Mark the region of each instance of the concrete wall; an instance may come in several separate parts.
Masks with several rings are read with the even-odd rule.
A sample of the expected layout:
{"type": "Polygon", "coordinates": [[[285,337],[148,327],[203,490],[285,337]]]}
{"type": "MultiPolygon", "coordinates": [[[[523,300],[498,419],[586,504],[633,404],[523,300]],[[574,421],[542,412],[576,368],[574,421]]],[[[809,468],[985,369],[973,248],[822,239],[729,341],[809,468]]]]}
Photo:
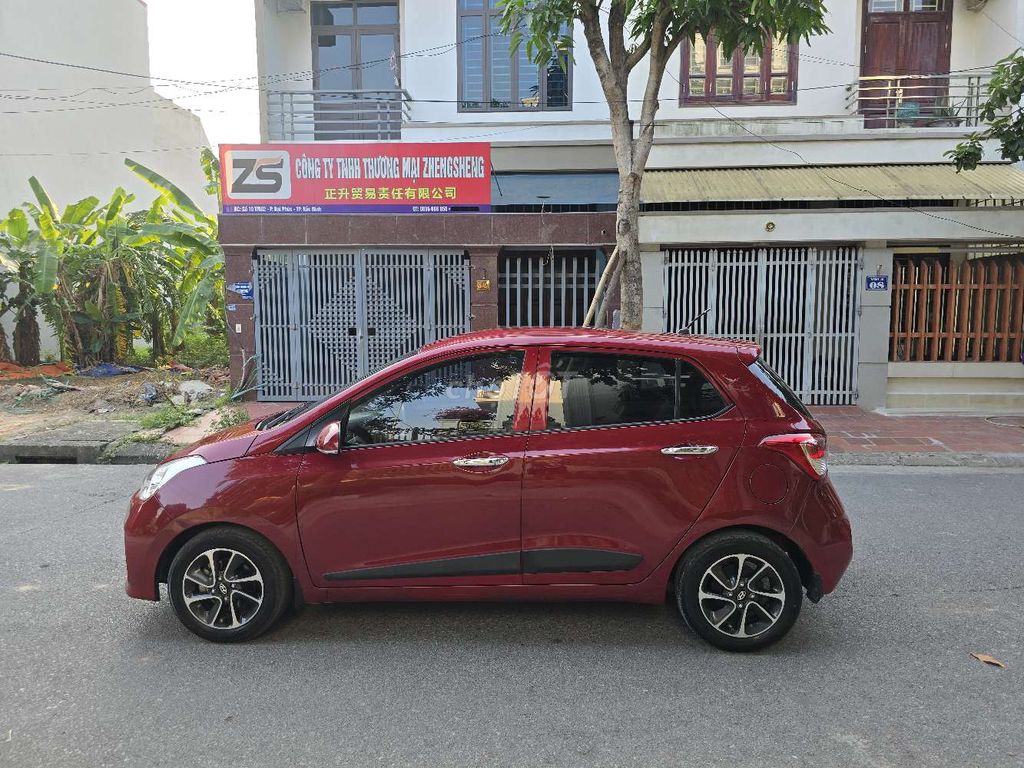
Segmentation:
{"type": "MultiPolygon", "coordinates": [[[[730,119],[710,108],[679,105],[680,52],[672,56],[661,91],[658,139],[649,167],[711,167],[727,165],[800,164],[801,160],[786,150],[798,150],[809,162],[835,164],[895,162],[943,162],[942,153],[963,136],[967,128],[865,129],[847,106],[847,86],[857,78],[860,63],[862,0],[833,0],[827,20],[832,32],[800,44],[797,103],[720,108],[730,119]],[[772,147],[744,129],[777,142],[782,148],[772,147]]],[[[526,150],[539,145],[589,142],[608,145],[610,137],[603,95],[578,23],[573,32],[578,56],[573,69],[573,109],[566,111],[523,113],[459,113],[455,0],[401,0],[401,81],[414,100],[410,120],[402,129],[405,141],[474,139],[526,150]]],[[[272,88],[308,89],[313,86],[309,12],[278,12],[278,0],[256,0],[260,76],[281,78],[272,88]]],[[[968,11],[963,0],[955,0],[951,68],[955,70],[990,65],[1016,48],[1016,41],[996,25],[1001,24],[1011,33],[1022,24],[1018,0],[990,0],[983,13],[968,11]]],[[[500,170],[537,170],[538,156],[524,150],[500,170]]],[[[647,73],[641,64],[630,81],[630,98],[638,109],[647,73]]]]}
{"type": "Polygon", "coordinates": [[[97,0],[88,4],[73,0],[4,0],[0,5],[0,50],[40,58],[132,73],[141,78],[0,58],[0,86],[16,98],[3,100],[4,110],[19,113],[2,115],[2,152],[0,156],[0,211],[5,211],[33,197],[26,180],[34,174],[60,206],[94,194],[102,200],[119,185],[138,195],[140,208],[156,197],[151,188],[124,167],[124,157],[131,156],[172,179],[198,202],[213,212],[216,203],[202,192],[204,181],[198,162],[200,148],[208,144],[198,117],[156,94],[146,78],[149,72],[146,6],[137,0],[97,0]]]}
{"type": "MultiPolygon", "coordinates": [[[[148,83],[147,7],[139,0],[97,0],[87,3],[76,0],[3,0],[0,4],[0,50],[26,56],[131,73],[133,77],[0,57],[0,88],[4,96],[0,128],[0,215],[34,197],[27,180],[35,175],[59,207],[92,194],[105,201],[118,185],[137,195],[136,209],[147,207],[157,194],[123,164],[129,155],[171,179],[212,213],[217,203],[203,192],[205,181],[198,162],[200,148],[209,144],[197,117],[158,95],[148,83]]],[[[41,331],[42,353],[57,355],[57,342],[45,326],[41,331]]],[[[10,341],[11,319],[9,315],[2,320],[10,341]]]]}

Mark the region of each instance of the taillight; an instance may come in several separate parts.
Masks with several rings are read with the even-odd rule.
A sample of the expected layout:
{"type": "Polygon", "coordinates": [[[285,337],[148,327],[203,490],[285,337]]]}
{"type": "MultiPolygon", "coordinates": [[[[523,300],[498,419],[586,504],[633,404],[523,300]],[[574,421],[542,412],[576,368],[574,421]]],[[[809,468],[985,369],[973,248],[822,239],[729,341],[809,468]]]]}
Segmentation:
{"type": "Polygon", "coordinates": [[[760,447],[777,451],[786,455],[812,478],[817,479],[824,477],[827,472],[827,441],[825,435],[814,435],[801,433],[770,436],[763,439],[760,443],[760,447]]]}

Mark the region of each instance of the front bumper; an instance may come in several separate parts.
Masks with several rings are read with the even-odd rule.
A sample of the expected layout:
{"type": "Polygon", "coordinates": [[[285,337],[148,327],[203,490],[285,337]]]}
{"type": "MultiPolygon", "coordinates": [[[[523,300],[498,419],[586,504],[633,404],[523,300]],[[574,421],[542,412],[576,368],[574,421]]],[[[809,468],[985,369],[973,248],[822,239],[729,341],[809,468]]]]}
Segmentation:
{"type": "Polygon", "coordinates": [[[154,533],[144,521],[152,521],[155,516],[148,505],[159,505],[154,497],[142,502],[136,494],[132,497],[124,527],[124,541],[127,576],[125,590],[130,597],[154,601],[159,600],[159,593],[156,579],[160,548],[155,545],[154,533]]]}

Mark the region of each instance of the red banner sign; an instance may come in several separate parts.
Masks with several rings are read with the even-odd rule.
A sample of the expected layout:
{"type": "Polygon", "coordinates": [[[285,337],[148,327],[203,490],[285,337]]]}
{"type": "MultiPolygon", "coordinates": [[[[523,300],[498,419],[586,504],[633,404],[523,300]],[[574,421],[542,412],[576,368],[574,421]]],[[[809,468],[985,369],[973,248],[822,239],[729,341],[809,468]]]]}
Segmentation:
{"type": "Polygon", "coordinates": [[[357,144],[313,143],[305,144],[221,145],[222,212],[226,214],[393,213],[436,213],[489,211],[491,200],[491,176],[490,145],[486,143],[371,143],[357,144]]]}

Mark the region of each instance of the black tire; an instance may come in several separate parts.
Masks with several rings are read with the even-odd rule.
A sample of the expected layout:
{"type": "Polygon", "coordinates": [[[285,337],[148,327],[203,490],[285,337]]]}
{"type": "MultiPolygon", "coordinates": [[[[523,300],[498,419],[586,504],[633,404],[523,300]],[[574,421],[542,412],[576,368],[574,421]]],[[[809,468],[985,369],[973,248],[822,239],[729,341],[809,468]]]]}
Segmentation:
{"type": "Polygon", "coordinates": [[[292,575],[282,555],[268,540],[250,530],[231,526],[220,526],[205,530],[188,540],[175,555],[168,570],[168,593],[173,607],[180,621],[196,635],[213,642],[240,642],[252,639],[272,628],[292,602],[292,575]],[[206,553],[212,551],[215,564],[212,587],[198,586],[194,578],[186,579],[186,569],[193,565],[193,573],[207,578],[196,570],[194,563],[206,553]],[[205,623],[186,604],[189,597],[196,598],[197,611],[213,618],[213,624],[205,623]],[[216,567],[222,567],[227,573],[218,580],[216,567]],[[228,566],[229,552],[236,552],[236,559],[228,566]],[[255,605],[257,596],[261,602],[254,608],[247,607],[255,605]],[[249,596],[235,595],[243,590],[249,596]],[[230,581],[233,574],[241,581],[230,581]],[[237,553],[248,559],[248,565],[237,553]],[[207,594],[211,595],[208,601],[203,596],[207,594]],[[233,628],[229,622],[238,623],[233,628]]]}
{"type": "Polygon", "coordinates": [[[675,592],[677,606],[688,626],[705,641],[720,649],[737,652],[752,651],[767,647],[782,638],[793,626],[799,614],[803,598],[803,589],[798,569],[786,552],[769,538],[751,531],[735,531],[712,535],[692,547],[684,556],[676,575],[675,592]],[[747,578],[758,575],[758,592],[750,593],[742,576],[730,577],[741,566],[747,578]],[[705,587],[705,594],[722,592],[724,598],[700,600],[702,581],[705,587]],[[774,572],[768,569],[757,574],[758,561],[770,565],[774,572]],[[707,610],[719,621],[720,630],[706,614],[707,610]],[[708,574],[713,565],[720,580],[708,574]],[[781,592],[776,581],[781,581],[781,592]],[[774,617],[774,623],[765,626],[774,617]]]}

